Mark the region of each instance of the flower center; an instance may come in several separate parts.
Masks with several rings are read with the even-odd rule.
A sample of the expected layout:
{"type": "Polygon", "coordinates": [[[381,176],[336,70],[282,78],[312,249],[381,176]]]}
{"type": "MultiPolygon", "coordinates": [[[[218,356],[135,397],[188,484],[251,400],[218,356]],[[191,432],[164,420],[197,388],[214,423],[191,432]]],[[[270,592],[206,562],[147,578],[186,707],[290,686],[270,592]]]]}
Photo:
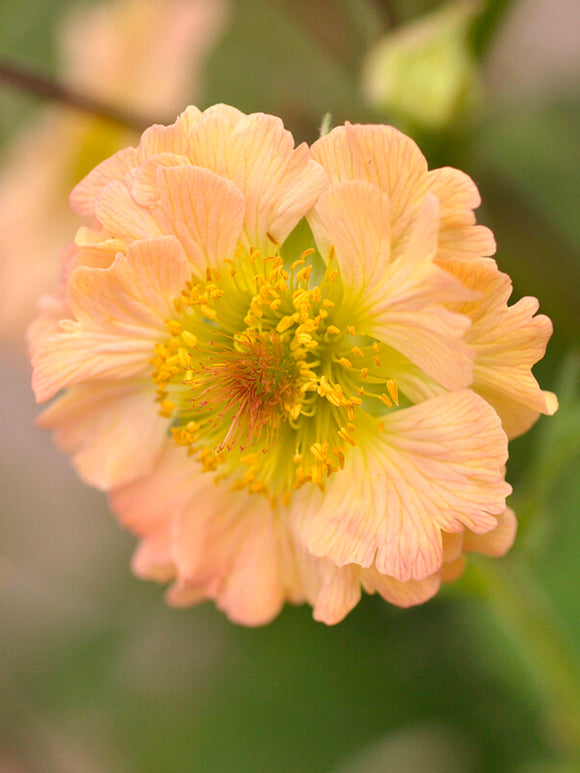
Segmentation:
{"type": "Polygon", "coordinates": [[[263,258],[258,252],[240,250],[235,259],[207,269],[205,281],[190,281],[174,303],[176,318],[166,321],[169,338],[156,346],[152,362],[161,414],[170,420],[172,436],[202,463],[204,469],[232,478],[234,487],[248,486],[252,492],[288,497],[292,489],[310,481],[323,487],[326,478],[341,469],[348,449],[364,431],[378,431],[379,422],[373,415],[370,400],[377,397],[382,409],[398,403],[397,384],[386,376],[378,341],[357,334],[353,325],[347,322],[340,279],[331,254],[318,285],[309,286],[316,256],[308,263],[315,250],[309,250],[287,268],[279,255],[263,258]]]}
{"type": "MultiPolygon", "coordinates": [[[[302,370],[275,330],[258,332],[250,328],[240,335],[230,338],[217,331],[206,352],[207,357],[193,364],[184,383],[192,390],[191,407],[197,417],[207,413],[214,417],[215,426],[229,426],[224,438],[216,448],[217,452],[224,450],[230,451],[237,446],[242,452],[249,446],[264,445],[264,450],[269,449],[277,439],[280,423],[292,416],[296,418],[300,413],[303,401],[301,387],[310,374],[302,370]]],[[[200,354],[203,347],[196,349],[200,354]]]]}

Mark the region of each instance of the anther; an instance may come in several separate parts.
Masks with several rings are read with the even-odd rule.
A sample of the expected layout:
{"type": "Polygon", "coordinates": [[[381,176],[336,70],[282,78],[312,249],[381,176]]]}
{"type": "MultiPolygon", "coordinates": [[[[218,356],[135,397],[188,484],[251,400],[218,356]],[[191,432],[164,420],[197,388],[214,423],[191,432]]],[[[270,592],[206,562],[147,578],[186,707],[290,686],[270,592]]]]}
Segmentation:
{"type": "Polygon", "coordinates": [[[393,402],[397,405],[399,404],[398,393],[398,386],[396,381],[392,379],[388,379],[386,382],[386,387],[389,394],[393,402]]]}

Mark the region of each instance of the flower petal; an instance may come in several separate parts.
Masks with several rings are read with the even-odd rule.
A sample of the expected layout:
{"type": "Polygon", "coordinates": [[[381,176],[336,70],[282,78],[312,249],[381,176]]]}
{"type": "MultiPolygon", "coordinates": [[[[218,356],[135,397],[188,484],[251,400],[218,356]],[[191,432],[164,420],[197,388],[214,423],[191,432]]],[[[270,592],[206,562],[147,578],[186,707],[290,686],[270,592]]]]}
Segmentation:
{"type": "Polygon", "coordinates": [[[327,255],[331,246],[334,246],[342,280],[350,292],[359,296],[363,304],[366,296],[372,293],[377,283],[382,281],[391,260],[390,235],[390,207],[388,197],[370,184],[362,181],[350,181],[336,186],[321,196],[308,219],[321,254],[327,255]]]}
{"type": "Polygon", "coordinates": [[[189,161],[185,156],[173,153],[164,152],[152,155],[137,167],[131,170],[126,177],[132,196],[140,206],[151,207],[158,203],[160,195],[158,180],[158,168],[163,167],[171,167],[187,165],[189,161]]]}
{"type": "Polygon", "coordinates": [[[403,582],[413,579],[421,580],[437,572],[442,565],[442,531],[455,532],[468,528],[479,534],[495,529],[498,517],[505,509],[505,498],[512,489],[504,482],[502,468],[507,458],[507,442],[496,414],[481,398],[469,390],[442,395],[410,408],[387,414],[384,418],[384,430],[374,445],[364,452],[353,448],[347,457],[347,467],[332,480],[320,511],[298,517],[298,529],[307,546],[315,555],[326,556],[340,566],[354,562],[365,568],[375,565],[377,571],[403,582]]]}
{"type": "Polygon", "coordinates": [[[433,597],[438,592],[440,585],[440,576],[436,573],[420,580],[411,579],[405,582],[401,582],[387,575],[381,574],[374,568],[359,570],[366,593],[377,592],[388,602],[404,608],[424,603],[433,597]]]}
{"type": "Polygon", "coordinates": [[[189,166],[159,167],[157,174],[160,193],[160,207],[167,230],[179,239],[190,261],[204,277],[207,266],[215,266],[226,257],[232,258],[242,231],[245,202],[238,188],[231,182],[205,169],[189,166]]]}
{"type": "Polygon", "coordinates": [[[428,171],[427,176],[427,182],[429,191],[438,197],[440,203],[441,223],[442,228],[451,227],[455,225],[470,225],[476,222],[473,210],[479,207],[481,203],[481,197],[475,183],[468,175],[457,169],[450,167],[444,167],[428,171]]]}
{"type": "Polygon", "coordinates": [[[163,235],[164,230],[150,209],[142,206],[136,202],[125,182],[113,181],[100,190],[95,200],[95,213],[98,220],[106,232],[105,236],[110,235],[126,242],[140,239],[157,237],[163,235]]]}
{"type": "Polygon", "coordinates": [[[160,417],[154,407],[154,392],[151,380],[147,379],[141,383],[132,381],[108,382],[101,381],[73,386],[39,416],[38,425],[44,428],[53,430],[56,443],[66,452],[72,454],[73,462],[80,477],[90,484],[102,490],[109,490],[145,474],[151,470],[165,441],[167,430],[167,420],[160,417]]]}
{"type": "Polygon", "coordinates": [[[390,202],[392,231],[391,235],[392,247],[396,250],[416,216],[427,189],[427,162],[417,145],[408,137],[391,126],[353,125],[347,124],[343,127],[337,127],[312,145],[312,157],[320,163],[328,173],[332,185],[349,180],[367,180],[388,196],[390,202]]]}
{"type": "Polygon", "coordinates": [[[316,240],[321,248],[330,243],[334,245],[345,288],[355,298],[351,305],[358,315],[357,332],[372,335],[394,348],[447,388],[462,389],[470,384],[474,354],[462,339],[469,324],[469,319],[444,307],[445,302],[465,297],[465,289],[460,282],[450,281],[450,275],[434,263],[439,218],[437,200],[432,196],[426,197],[409,236],[404,253],[393,260],[389,250],[388,214],[389,209],[387,197],[367,183],[347,182],[336,186],[321,197],[311,217],[311,223],[316,240]]]}
{"type": "Polygon", "coordinates": [[[429,191],[437,196],[440,203],[441,222],[439,236],[438,259],[444,260],[450,258],[475,258],[494,255],[496,248],[495,241],[492,232],[484,226],[475,226],[475,216],[473,210],[480,206],[481,198],[478,189],[469,176],[454,168],[447,167],[428,171],[427,178],[429,191]]]}
{"type": "Polygon", "coordinates": [[[356,605],[359,601],[361,596],[361,585],[358,567],[353,566],[338,567],[326,559],[311,559],[316,561],[316,569],[319,576],[319,585],[315,597],[311,601],[313,608],[313,618],[328,625],[334,625],[341,621],[356,605]]]}
{"type": "Polygon", "coordinates": [[[72,208],[78,215],[91,217],[95,217],[95,199],[102,188],[112,181],[122,182],[126,173],[139,164],[139,156],[136,148],[129,147],[118,151],[109,158],[99,164],[79,183],[75,187],[70,195],[69,201],[72,208]]]}
{"type": "Polygon", "coordinates": [[[515,540],[517,529],[517,521],[513,510],[507,508],[498,518],[498,524],[496,528],[491,531],[484,534],[476,534],[467,529],[464,534],[463,545],[464,552],[478,552],[493,557],[502,557],[512,546],[515,540]]]}
{"type": "Polygon", "coordinates": [[[139,158],[141,162],[151,155],[162,153],[172,153],[180,155],[186,155],[191,141],[191,133],[193,129],[201,120],[202,113],[196,106],[189,106],[180,115],[174,123],[167,126],[156,124],[146,129],[141,137],[138,148],[139,158]]]}
{"type": "Polygon", "coordinates": [[[248,244],[267,252],[272,250],[272,241],[279,244],[311,207],[320,193],[327,187],[327,177],[319,165],[312,161],[308,147],[304,144],[295,149],[292,135],[284,128],[280,118],[259,113],[246,116],[213,110],[204,112],[204,119],[193,132],[189,155],[193,164],[207,168],[219,175],[234,182],[242,192],[246,201],[244,228],[248,244]]]}
{"type": "Polygon", "coordinates": [[[551,393],[542,391],[531,371],[532,366],[542,358],[553,329],[550,319],[543,315],[534,316],[539,305],[535,298],[525,297],[509,308],[507,303],[512,291],[511,279],[499,270],[493,261],[466,262],[457,260],[447,263],[446,268],[468,288],[479,291],[479,297],[452,307],[471,318],[472,324],[465,338],[476,352],[473,386],[498,412],[509,437],[517,436],[527,430],[541,413],[552,415],[557,409],[557,398],[551,393]]]}
{"type": "Polygon", "coordinates": [[[109,269],[98,269],[81,266],[74,271],[69,284],[69,302],[74,319],[62,320],[59,332],[41,340],[33,353],[33,388],[39,403],[47,400],[63,387],[86,380],[105,378],[126,378],[150,371],[149,361],[156,342],[166,337],[165,320],[173,317],[172,299],[177,296],[191,275],[188,262],[175,238],[163,237],[158,239],[134,242],[128,247],[127,256],[120,253],[109,269]]]}
{"type": "MultiPolygon", "coordinates": [[[[266,498],[253,496],[244,491],[232,492],[227,482],[216,485],[210,476],[195,478],[192,474],[191,497],[175,518],[173,536],[173,552],[179,575],[192,587],[202,590],[205,597],[215,599],[217,605],[234,621],[248,625],[259,625],[270,621],[280,610],[285,598],[284,568],[281,561],[285,536],[277,515],[266,498]]],[[[185,457],[190,466],[192,460],[185,457]]]]}
{"type": "Polygon", "coordinates": [[[168,437],[153,471],[112,491],[109,496],[111,506],[124,525],[142,539],[133,559],[132,566],[134,572],[141,577],[164,581],[176,576],[172,550],[172,532],[175,515],[192,494],[191,479],[201,473],[189,457],[183,465],[184,449],[178,447],[168,437]]]}

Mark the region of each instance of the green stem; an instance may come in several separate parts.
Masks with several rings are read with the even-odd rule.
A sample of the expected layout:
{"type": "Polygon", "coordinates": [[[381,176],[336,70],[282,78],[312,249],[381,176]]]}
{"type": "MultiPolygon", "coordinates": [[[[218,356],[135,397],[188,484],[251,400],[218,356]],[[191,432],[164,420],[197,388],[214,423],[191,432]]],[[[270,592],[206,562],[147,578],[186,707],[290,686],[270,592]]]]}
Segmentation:
{"type": "Polygon", "coordinates": [[[555,745],[580,767],[580,665],[567,639],[563,624],[543,590],[534,579],[523,562],[513,558],[496,561],[471,556],[470,562],[492,612],[504,630],[515,642],[523,659],[528,661],[532,679],[542,698],[548,727],[555,745]]]}

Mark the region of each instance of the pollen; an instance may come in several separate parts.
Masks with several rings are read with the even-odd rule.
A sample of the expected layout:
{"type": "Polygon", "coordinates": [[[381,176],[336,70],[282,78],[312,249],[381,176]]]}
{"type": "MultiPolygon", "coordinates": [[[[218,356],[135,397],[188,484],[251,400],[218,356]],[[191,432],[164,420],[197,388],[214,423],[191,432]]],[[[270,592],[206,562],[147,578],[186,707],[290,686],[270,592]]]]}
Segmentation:
{"type": "Polygon", "coordinates": [[[279,255],[262,256],[258,251],[241,249],[218,270],[209,267],[204,281],[190,280],[173,303],[176,315],[166,323],[168,338],[156,345],[151,361],[160,414],[170,420],[173,442],[183,447],[217,480],[230,479],[232,489],[246,488],[252,494],[267,496],[272,503],[289,501],[293,490],[309,483],[323,488],[327,478],[343,470],[346,454],[369,425],[368,415],[359,428],[359,421],[377,397],[384,410],[398,403],[397,384],[382,372],[377,342],[367,343],[341,315],[342,287],[332,251],[319,284],[312,284],[314,269],[312,249],[304,252],[287,267],[279,255]],[[352,357],[360,363],[354,368],[352,357]]]}

